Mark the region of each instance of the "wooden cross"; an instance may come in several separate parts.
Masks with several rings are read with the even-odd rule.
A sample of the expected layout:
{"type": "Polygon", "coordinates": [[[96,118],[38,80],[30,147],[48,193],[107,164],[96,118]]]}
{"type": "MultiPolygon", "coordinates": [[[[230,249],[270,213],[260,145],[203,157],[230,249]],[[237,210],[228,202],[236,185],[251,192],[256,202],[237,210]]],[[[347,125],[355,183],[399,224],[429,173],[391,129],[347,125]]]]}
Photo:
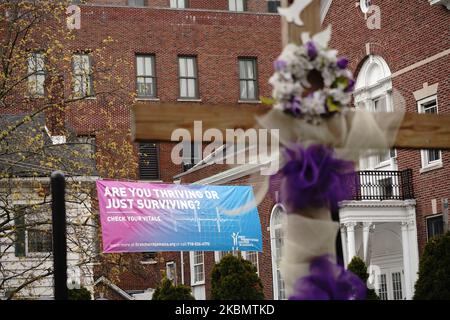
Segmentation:
{"type": "MultiPolygon", "coordinates": [[[[138,102],[132,108],[132,133],[134,141],[171,141],[171,135],[174,130],[181,128],[189,130],[193,138],[194,121],[202,121],[203,130],[214,128],[221,130],[225,137],[225,129],[235,129],[240,128],[245,130],[256,126],[255,117],[267,113],[271,108],[267,106],[257,105],[250,106],[226,105],[212,105],[193,103],[146,103],[138,102]]],[[[406,113],[400,127],[393,147],[400,148],[423,149],[450,149],[450,115],[406,113]]],[[[304,23],[303,28],[288,22],[283,18],[282,23],[282,34],[283,46],[289,42],[296,43],[300,42],[300,34],[305,31],[315,34],[321,30],[320,15],[320,0],[315,0],[299,15],[304,23]]],[[[283,6],[287,6],[287,0],[283,0],[283,6]]],[[[387,113],[383,116],[387,118],[391,115],[387,113]]]]}

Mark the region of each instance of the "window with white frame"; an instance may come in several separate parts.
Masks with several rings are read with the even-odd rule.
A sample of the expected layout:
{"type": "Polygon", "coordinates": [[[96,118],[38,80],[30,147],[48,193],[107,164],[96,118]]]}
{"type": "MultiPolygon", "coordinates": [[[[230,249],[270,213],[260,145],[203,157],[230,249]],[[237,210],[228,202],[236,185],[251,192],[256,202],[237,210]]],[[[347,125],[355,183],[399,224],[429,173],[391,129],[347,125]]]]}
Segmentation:
{"type": "Polygon", "coordinates": [[[86,97],[93,96],[93,89],[92,68],[92,64],[91,57],[87,54],[75,54],[73,57],[73,90],[75,97],[86,97]]]}
{"type": "Polygon", "coordinates": [[[220,262],[224,256],[225,257],[227,255],[238,255],[234,253],[238,251],[218,251],[216,257],[217,257],[216,260],[218,262],[220,262]]]}
{"type": "Polygon", "coordinates": [[[186,5],[187,0],[170,0],[170,8],[176,8],[180,9],[185,8],[187,7],[187,3],[186,5]]]}
{"type": "Polygon", "coordinates": [[[392,286],[393,300],[402,300],[403,298],[402,283],[401,272],[394,272],[391,274],[392,278],[392,286]]]}
{"type": "Polygon", "coordinates": [[[192,255],[192,285],[199,284],[203,284],[205,280],[204,267],[204,252],[202,251],[194,251],[192,255]]]}
{"type": "Polygon", "coordinates": [[[137,94],[138,98],[152,98],[156,97],[156,87],[155,64],[155,59],[154,55],[137,55],[136,58],[137,84],[137,94]]]}
{"type": "MultiPolygon", "coordinates": [[[[438,166],[439,168],[442,164],[442,151],[435,149],[428,149],[426,150],[421,150],[422,167],[423,169],[428,168],[432,168],[438,166]]],[[[418,101],[418,112],[428,114],[438,114],[438,102],[436,96],[432,96],[418,101]]]]}
{"type": "Polygon", "coordinates": [[[167,279],[171,280],[175,286],[177,284],[176,267],[176,263],[173,261],[171,261],[166,263],[166,275],[167,279]]]}
{"type": "MultiPolygon", "coordinates": [[[[390,112],[389,108],[388,101],[389,96],[386,94],[381,96],[374,99],[373,102],[373,107],[375,112],[390,112]]],[[[390,160],[392,152],[390,151],[386,151],[381,154],[377,155],[377,162],[380,164],[390,160]]]]}
{"type": "Polygon", "coordinates": [[[240,100],[258,100],[258,93],[257,70],[257,60],[254,58],[239,58],[239,71],[240,93],[240,100]]]}
{"type": "Polygon", "coordinates": [[[179,66],[179,97],[183,99],[197,99],[199,96],[198,89],[198,85],[197,66],[196,57],[192,56],[178,56],[179,66]]]}
{"type": "Polygon", "coordinates": [[[380,300],[388,300],[387,282],[386,275],[387,274],[380,274],[379,277],[379,286],[378,295],[380,298],[380,300]]]}
{"type": "MultiPolygon", "coordinates": [[[[391,72],[387,62],[381,56],[373,55],[369,55],[363,64],[358,74],[356,81],[354,95],[355,105],[359,108],[369,110],[375,112],[391,112],[396,109],[393,103],[391,72]]],[[[395,160],[396,150],[382,150],[377,154],[360,158],[360,166],[362,170],[397,170],[395,162],[390,160],[394,157],[395,160]]]]}
{"type": "Polygon", "coordinates": [[[245,0],[228,0],[229,8],[230,11],[241,12],[245,11],[245,0]]]}
{"type": "Polygon", "coordinates": [[[244,251],[243,254],[244,259],[245,259],[249,261],[255,266],[257,274],[259,274],[259,267],[258,252],[254,251],[244,251]]]}
{"type": "Polygon", "coordinates": [[[49,205],[36,205],[37,207],[30,205],[15,205],[14,210],[15,238],[15,255],[19,257],[27,256],[31,254],[52,252],[52,233],[51,222],[49,221],[51,214],[49,205]]]}
{"type": "Polygon", "coordinates": [[[441,235],[444,233],[444,226],[443,215],[441,214],[437,214],[439,215],[435,215],[427,217],[426,218],[427,232],[427,236],[428,240],[432,238],[433,237],[441,235]]]}
{"type": "Polygon", "coordinates": [[[28,61],[28,93],[30,97],[40,97],[44,96],[45,71],[45,65],[44,54],[37,52],[30,54],[28,61]]]}
{"type": "Polygon", "coordinates": [[[274,296],[274,300],[281,300],[286,299],[285,288],[284,280],[282,279],[280,269],[281,253],[282,251],[283,241],[282,222],[286,211],[280,204],[276,204],[272,210],[270,225],[271,248],[272,258],[272,265],[274,296]]]}

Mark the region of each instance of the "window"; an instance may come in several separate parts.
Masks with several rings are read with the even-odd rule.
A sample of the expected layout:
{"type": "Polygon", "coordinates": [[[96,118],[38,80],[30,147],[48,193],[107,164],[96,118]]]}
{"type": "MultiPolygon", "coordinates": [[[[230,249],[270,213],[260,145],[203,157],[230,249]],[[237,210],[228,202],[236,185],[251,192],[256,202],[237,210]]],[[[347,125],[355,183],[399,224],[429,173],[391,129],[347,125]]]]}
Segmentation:
{"type": "MultiPolygon", "coordinates": [[[[374,99],[373,103],[373,107],[375,112],[389,112],[388,99],[388,95],[384,95],[374,99]]],[[[391,155],[393,152],[393,150],[389,150],[377,156],[377,163],[380,164],[390,160],[391,159],[391,155]]]]}
{"type": "Polygon", "coordinates": [[[27,251],[30,253],[35,252],[52,252],[52,234],[51,230],[47,228],[46,230],[38,229],[36,228],[28,230],[28,235],[27,239],[28,249],[27,251]]]}
{"type": "Polygon", "coordinates": [[[443,216],[441,213],[440,215],[436,215],[432,216],[426,218],[427,232],[427,238],[430,239],[435,236],[441,235],[445,232],[443,232],[444,226],[443,216]]]}
{"type": "Polygon", "coordinates": [[[24,257],[26,254],[26,248],[25,241],[26,237],[25,232],[26,234],[25,227],[25,211],[24,206],[15,206],[14,211],[14,215],[15,237],[15,256],[18,257],[24,257]]]}
{"type": "Polygon", "coordinates": [[[147,0],[128,0],[128,6],[137,7],[142,7],[147,6],[147,0]]]}
{"type": "Polygon", "coordinates": [[[197,76],[197,70],[196,57],[181,56],[179,59],[179,87],[180,93],[179,91],[180,98],[195,99],[199,97],[198,91],[197,76]]]}
{"type": "Polygon", "coordinates": [[[45,67],[44,57],[42,53],[32,53],[28,59],[28,92],[30,97],[40,97],[44,96],[45,71],[44,67],[45,67]]]}
{"type": "Polygon", "coordinates": [[[142,254],[142,258],[141,262],[144,264],[153,264],[157,263],[157,252],[147,252],[142,254]]]}
{"type": "Polygon", "coordinates": [[[73,56],[73,73],[74,77],[73,82],[73,88],[75,97],[87,97],[93,95],[92,67],[92,63],[91,58],[88,54],[77,54],[73,56]]]}
{"type": "Polygon", "coordinates": [[[241,12],[245,11],[245,0],[228,0],[229,8],[230,11],[241,12]]]}
{"type": "Polygon", "coordinates": [[[197,251],[193,252],[193,266],[192,264],[193,272],[193,284],[199,284],[203,283],[205,279],[204,274],[204,253],[201,251],[197,251]]]}
{"type": "Polygon", "coordinates": [[[238,256],[239,255],[239,251],[218,251],[215,253],[217,253],[215,257],[216,263],[220,262],[222,259],[223,258],[228,255],[238,256]]]}
{"type": "Polygon", "coordinates": [[[248,251],[244,251],[243,254],[245,259],[249,261],[255,266],[257,274],[259,274],[258,254],[258,252],[248,251]]]}
{"type": "MultiPolygon", "coordinates": [[[[393,92],[390,68],[386,62],[381,56],[373,55],[369,55],[363,64],[359,72],[356,80],[354,98],[355,105],[359,108],[369,110],[375,112],[391,112],[394,110],[393,99],[393,92]]],[[[365,156],[360,159],[361,170],[397,170],[397,165],[395,161],[391,159],[391,155],[394,154],[395,150],[389,150],[378,150],[378,154],[375,153],[376,150],[372,150],[373,155],[365,156]]]]}
{"type": "Polygon", "coordinates": [[[401,300],[403,299],[402,288],[402,284],[401,273],[399,272],[395,272],[391,274],[392,278],[393,294],[393,300],[401,300]]]}
{"type": "Polygon", "coordinates": [[[38,210],[32,212],[31,208],[23,205],[18,205],[14,207],[14,222],[16,227],[15,236],[15,255],[18,257],[23,257],[28,255],[31,253],[45,253],[52,252],[52,232],[51,225],[48,221],[50,214],[50,206],[40,206],[38,210]]]}
{"type": "MultiPolygon", "coordinates": [[[[432,149],[425,150],[421,150],[422,168],[439,167],[442,165],[442,155],[440,150],[432,149]]],[[[433,96],[422,100],[418,102],[418,113],[434,114],[438,114],[438,105],[436,96],[433,96]]]]}
{"type": "Polygon", "coordinates": [[[138,98],[149,98],[156,97],[156,88],[155,65],[155,59],[153,55],[137,55],[136,58],[137,82],[137,94],[138,98]]]}
{"type": "Polygon", "coordinates": [[[176,263],[172,261],[166,263],[166,275],[167,279],[171,280],[175,286],[177,284],[176,269],[176,263]]]}
{"type": "Polygon", "coordinates": [[[367,13],[368,12],[371,5],[371,0],[360,0],[360,8],[363,13],[367,13]]]}
{"type": "Polygon", "coordinates": [[[183,144],[183,167],[184,171],[186,171],[193,167],[196,164],[202,159],[201,154],[202,152],[201,143],[197,142],[184,141],[183,144]]]}
{"type": "Polygon", "coordinates": [[[170,0],[170,8],[180,8],[178,9],[186,8],[186,0],[170,0]]]}
{"type": "Polygon", "coordinates": [[[281,252],[283,244],[282,221],[286,212],[281,205],[277,204],[272,211],[270,225],[271,246],[272,260],[273,288],[274,286],[274,300],[281,300],[286,298],[285,291],[285,285],[283,280],[281,276],[280,270],[281,252]]]}
{"type": "Polygon", "coordinates": [[[281,3],[281,1],[275,1],[269,0],[268,3],[268,12],[271,13],[278,13],[278,12],[277,8],[280,7],[281,3]]]}
{"type": "Polygon", "coordinates": [[[243,58],[239,60],[239,69],[240,91],[240,100],[257,100],[258,94],[257,74],[256,67],[256,59],[252,58],[243,58]]]}
{"type": "Polygon", "coordinates": [[[388,294],[387,287],[386,274],[380,274],[379,277],[379,287],[378,294],[380,298],[380,300],[388,300],[388,294]]]}
{"type": "Polygon", "coordinates": [[[155,143],[139,143],[139,176],[141,180],[160,180],[159,159],[159,145],[155,143]]]}

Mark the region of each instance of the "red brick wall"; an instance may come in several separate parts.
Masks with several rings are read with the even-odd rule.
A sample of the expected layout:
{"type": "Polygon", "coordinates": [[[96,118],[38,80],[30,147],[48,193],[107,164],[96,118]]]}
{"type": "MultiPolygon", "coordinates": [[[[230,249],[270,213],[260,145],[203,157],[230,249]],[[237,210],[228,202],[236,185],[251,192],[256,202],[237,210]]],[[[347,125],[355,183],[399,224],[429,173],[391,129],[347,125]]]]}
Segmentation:
{"type": "MultiPolygon", "coordinates": [[[[402,1],[394,0],[372,1],[381,8],[381,29],[371,30],[367,28],[363,13],[355,5],[355,1],[339,0],[333,0],[323,25],[332,24],[333,30],[331,46],[339,50],[340,54],[349,57],[352,69],[358,72],[361,65],[366,56],[366,44],[370,44],[370,52],[381,56],[387,61],[392,73],[439,53],[447,49],[450,32],[448,28],[449,16],[448,10],[443,6],[431,6],[427,0],[414,0],[402,1]]],[[[417,223],[419,246],[421,252],[426,242],[426,224],[425,217],[431,214],[431,199],[437,199],[439,209],[441,198],[450,198],[450,154],[447,150],[443,152],[443,168],[420,174],[421,159],[419,150],[398,150],[398,159],[399,171],[408,168],[413,169],[413,177],[415,194],[417,202],[417,223]]],[[[394,78],[393,85],[405,98],[408,112],[417,112],[417,107],[413,92],[422,88],[425,81],[430,85],[438,82],[438,105],[439,113],[450,113],[450,81],[448,74],[450,56],[448,55],[433,62],[394,78]]]]}
{"type": "MultiPolygon", "coordinates": [[[[279,34],[280,18],[274,15],[237,14],[224,12],[180,11],[161,9],[141,9],[143,8],[86,6],[82,9],[81,30],[76,31],[76,41],[73,50],[97,49],[102,40],[110,36],[115,41],[107,46],[104,55],[113,62],[122,59],[126,62],[110,71],[113,77],[120,77],[125,85],[124,91],[135,92],[135,53],[155,54],[157,83],[157,97],[162,101],[178,101],[178,70],[177,55],[192,54],[197,56],[199,89],[202,102],[210,104],[237,103],[239,96],[238,68],[237,59],[241,56],[255,56],[258,60],[259,89],[262,96],[269,96],[271,90],[267,81],[272,71],[272,62],[280,51],[280,43],[279,34]]],[[[70,124],[79,133],[98,132],[105,128],[107,114],[112,117],[112,128],[125,132],[130,129],[130,112],[129,107],[133,102],[132,98],[112,101],[96,99],[83,102],[83,108],[68,108],[67,113],[70,124]]],[[[172,177],[182,171],[181,166],[175,166],[170,160],[171,144],[160,144],[161,180],[168,182],[173,181],[172,177]]],[[[98,84],[95,89],[98,93],[108,89],[108,84],[98,84]]],[[[66,77],[66,87],[70,92],[70,73],[66,77]]],[[[103,141],[98,135],[97,144],[101,145],[103,141]]]]}

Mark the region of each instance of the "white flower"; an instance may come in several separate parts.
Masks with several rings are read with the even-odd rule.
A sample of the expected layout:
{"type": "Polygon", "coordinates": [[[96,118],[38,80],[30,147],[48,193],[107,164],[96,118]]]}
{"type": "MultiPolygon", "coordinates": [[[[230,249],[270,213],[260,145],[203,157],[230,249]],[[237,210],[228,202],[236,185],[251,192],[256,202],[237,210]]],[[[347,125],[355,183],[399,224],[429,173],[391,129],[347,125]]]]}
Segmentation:
{"type": "Polygon", "coordinates": [[[303,99],[303,102],[301,106],[301,111],[304,113],[312,116],[324,114],[326,113],[325,102],[326,97],[325,96],[322,91],[315,91],[312,96],[307,96],[307,97],[303,99]]]}

